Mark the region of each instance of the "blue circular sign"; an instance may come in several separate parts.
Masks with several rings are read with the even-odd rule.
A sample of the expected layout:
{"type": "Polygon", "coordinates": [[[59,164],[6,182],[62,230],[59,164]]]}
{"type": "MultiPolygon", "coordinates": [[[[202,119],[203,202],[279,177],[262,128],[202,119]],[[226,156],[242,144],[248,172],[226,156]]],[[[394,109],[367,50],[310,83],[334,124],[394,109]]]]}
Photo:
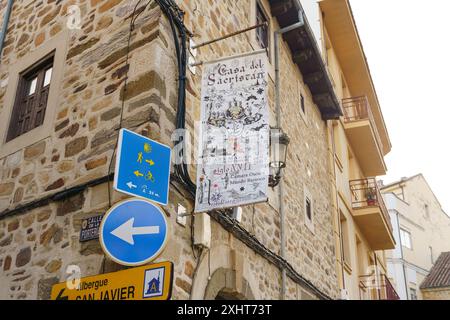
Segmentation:
{"type": "Polygon", "coordinates": [[[168,235],[168,227],[165,215],[159,207],[143,199],[129,199],[115,205],[105,214],[100,227],[100,242],[104,252],[110,258],[117,263],[127,266],[136,266],[145,264],[155,259],[163,250],[167,241],[168,235]]]}

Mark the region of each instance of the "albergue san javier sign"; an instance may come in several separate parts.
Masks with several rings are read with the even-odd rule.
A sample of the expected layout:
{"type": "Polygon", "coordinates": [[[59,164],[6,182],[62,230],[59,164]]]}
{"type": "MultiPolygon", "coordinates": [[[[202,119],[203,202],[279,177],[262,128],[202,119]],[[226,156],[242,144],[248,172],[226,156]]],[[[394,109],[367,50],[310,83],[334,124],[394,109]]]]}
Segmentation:
{"type": "Polygon", "coordinates": [[[194,211],[202,212],[214,209],[238,206],[253,203],[267,201],[269,148],[269,129],[267,86],[268,77],[267,70],[267,57],[264,52],[243,57],[230,59],[205,65],[202,79],[201,124],[201,131],[198,154],[196,206],[194,211]]]}
{"type": "Polygon", "coordinates": [[[166,300],[170,299],[172,289],[173,271],[173,265],[170,261],[154,264],[112,273],[103,274],[80,279],[78,284],[74,285],[66,282],[57,284],[52,287],[51,300],[166,300]]]}

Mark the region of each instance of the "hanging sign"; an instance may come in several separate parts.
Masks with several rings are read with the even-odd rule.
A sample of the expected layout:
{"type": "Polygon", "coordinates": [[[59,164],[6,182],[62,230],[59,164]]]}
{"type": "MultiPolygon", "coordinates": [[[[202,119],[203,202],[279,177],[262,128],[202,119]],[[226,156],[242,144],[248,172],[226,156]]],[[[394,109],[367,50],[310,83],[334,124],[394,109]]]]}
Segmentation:
{"type": "Polygon", "coordinates": [[[267,58],[265,52],[242,57],[225,60],[204,65],[204,71],[202,79],[201,122],[201,135],[199,141],[197,176],[196,212],[202,212],[214,209],[232,207],[267,201],[268,182],[269,144],[269,124],[267,90],[268,85],[267,58]]]}
{"type": "Polygon", "coordinates": [[[103,274],[79,279],[79,283],[75,286],[71,281],[57,284],[52,287],[51,300],[168,300],[171,296],[173,277],[173,266],[172,262],[163,262],[159,263],[112,273],[103,274]]]}

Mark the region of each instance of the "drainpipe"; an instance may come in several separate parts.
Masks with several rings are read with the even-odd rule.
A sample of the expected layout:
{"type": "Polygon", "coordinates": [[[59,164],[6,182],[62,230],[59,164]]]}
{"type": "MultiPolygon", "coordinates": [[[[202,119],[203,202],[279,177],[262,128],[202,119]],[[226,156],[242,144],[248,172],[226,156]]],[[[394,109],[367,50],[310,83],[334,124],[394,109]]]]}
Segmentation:
{"type": "MultiPolygon", "coordinates": [[[[275,58],[275,97],[276,111],[277,127],[281,129],[282,125],[281,112],[280,89],[281,85],[280,72],[280,36],[283,34],[296,29],[304,26],[303,12],[300,9],[299,14],[299,22],[292,25],[279,30],[275,31],[274,36],[275,58]]],[[[280,230],[281,244],[280,253],[282,258],[286,261],[285,229],[285,221],[284,204],[283,202],[284,198],[284,194],[283,177],[281,177],[279,185],[279,201],[280,223],[280,230]]],[[[286,270],[283,266],[282,271],[281,300],[285,300],[286,294],[286,270]]]]}
{"type": "Polygon", "coordinates": [[[337,183],[336,156],[337,155],[336,150],[333,122],[328,122],[327,126],[330,132],[331,142],[331,146],[333,154],[332,158],[333,166],[333,178],[334,176],[333,182],[335,185],[335,202],[336,200],[335,207],[336,205],[335,212],[336,215],[335,222],[337,218],[340,249],[340,263],[341,267],[342,285],[342,289],[346,289],[345,277],[344,264],[344,247],[342,229],[339,207],[339,196],[337,183]]]}
{"type": "Polygon", "coordinates": [[[399,220],[399,213],[397,210],[396,215],[397,224],[398,234],[398,240],[400,245],[401,261],[405,288],[406,300],[409,300],[408,288],[407,281],[404,258],[403,249],[401,241],[400,227],[399,220]]]}
{"type": "Polygon", "coordinates": [[[8,26],[10,15],[12,9],[13,3],[14,0],[8,0],[8,1],[5,14],[4,13],[2,29],[0,35],[0,62],[3,48],[4,40],[5,40],[8,26]]]}

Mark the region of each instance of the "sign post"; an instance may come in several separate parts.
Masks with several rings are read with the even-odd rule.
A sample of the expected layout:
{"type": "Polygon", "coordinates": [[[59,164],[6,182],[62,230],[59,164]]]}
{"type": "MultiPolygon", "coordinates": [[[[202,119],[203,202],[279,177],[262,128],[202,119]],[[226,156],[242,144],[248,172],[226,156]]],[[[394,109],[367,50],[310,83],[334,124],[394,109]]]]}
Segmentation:
{"type": "Polygon", "coordinates": [[[157,264],[149,265],[117,272],[88,277],[80,279],[79,288],[69,288],[66,282],[57,284],[53,286],[51,294],[51,300],[169,300],[171,296],[173,277],[173,264],[170,262],[163,262],[157,264]]]}
{"type": "Polygon", "coordinates": [[[165,215],[159,207],[146,200],[134,198],[119,203],[113,206],[105,215],[100,226],[100,243],[106,255],[116,263],[127,266],[137,266],[146,264],[157,258],[164,248],[168,237],[168,225],[165,215]]]}
{"type": "Polygon", "coordinates": [[[170,175],[171,153],[171,149],[167,146],[135,133],[126,129],[121,129],[119,135],[119,139],[115,171],[114,188],[118,191],[129,195],[136,196],[148,199],[163,205],[168,205],[170,175]]]}

